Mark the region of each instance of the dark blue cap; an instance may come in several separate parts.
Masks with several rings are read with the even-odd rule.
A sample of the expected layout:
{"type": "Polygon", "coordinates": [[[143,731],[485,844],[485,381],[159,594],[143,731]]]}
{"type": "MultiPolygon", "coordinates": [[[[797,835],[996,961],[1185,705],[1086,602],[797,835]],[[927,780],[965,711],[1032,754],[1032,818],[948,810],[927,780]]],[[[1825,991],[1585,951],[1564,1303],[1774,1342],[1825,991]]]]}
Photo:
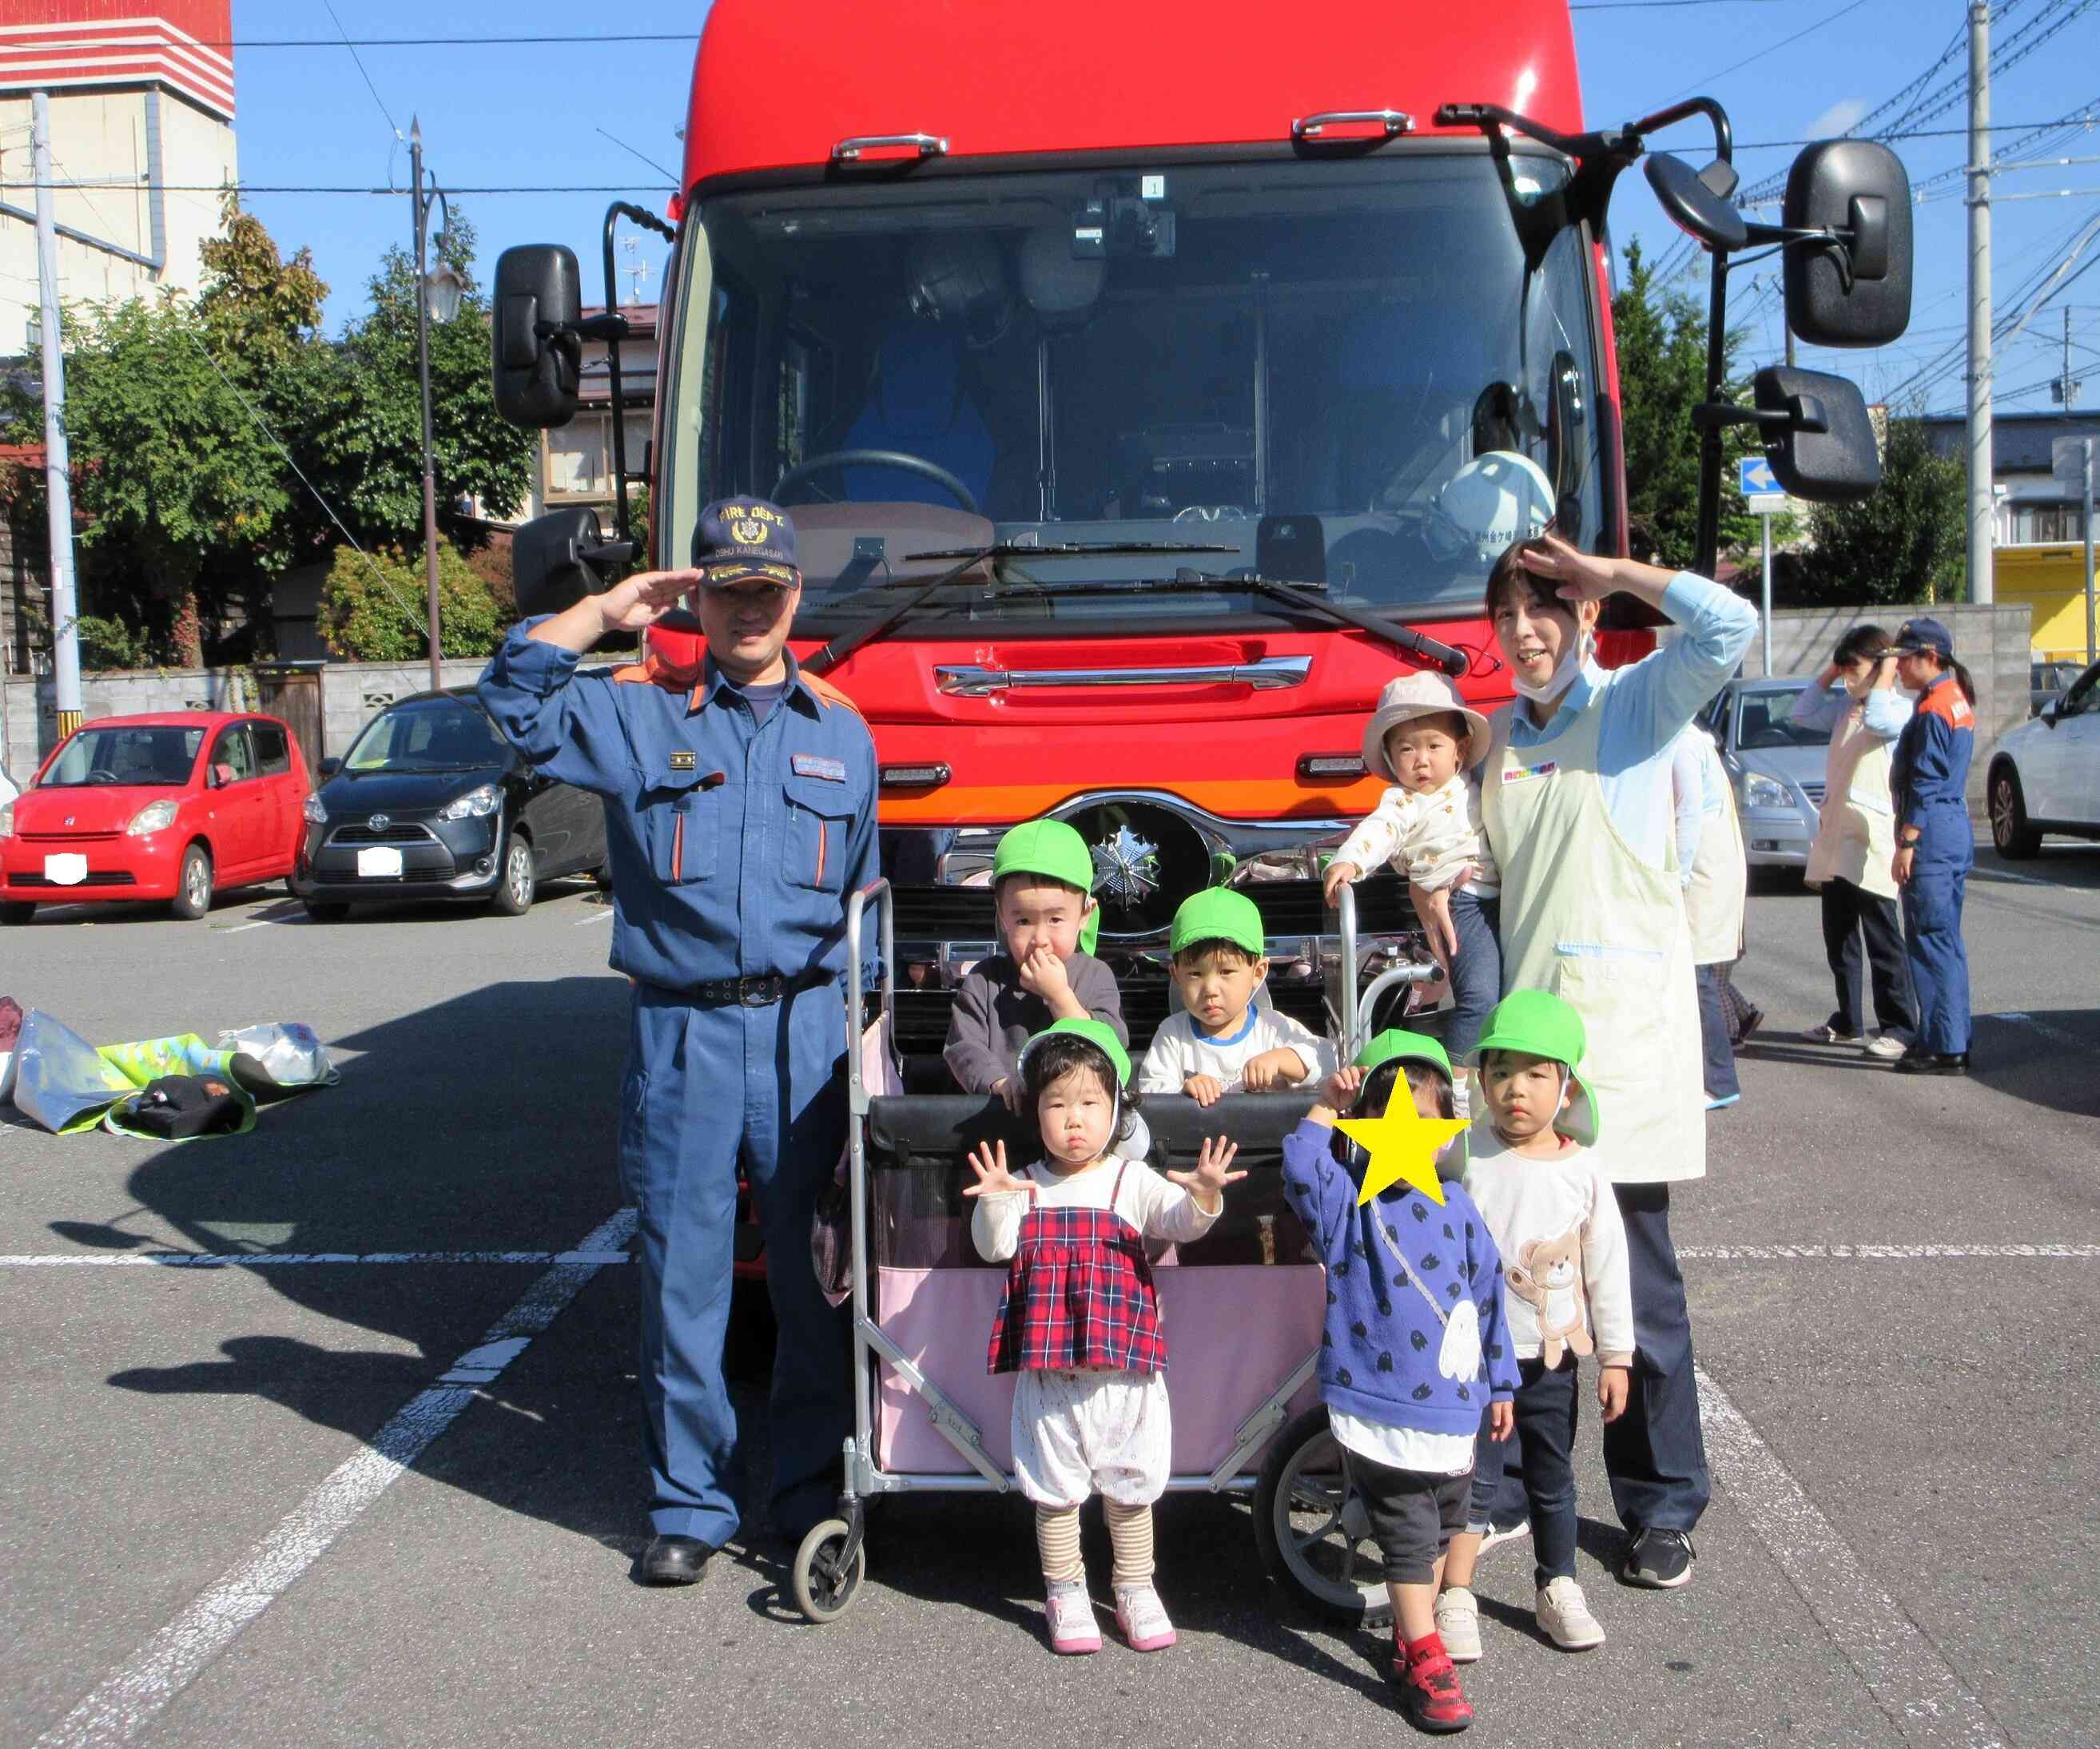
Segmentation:
{"type": "Polygon", "coordinates": [[[1893,646],[1899,654],[1929,650],[1936,653],[1943,660],[1952,660],[1953,647],[1950,633],[1941,622],[1927,616],[1908,620],[1899,628],[1893,646]]]}
{"type": "Polygon", "coordinates": [[[793,587],[801,582],[794,524],[789,513],[761,498],[741,497],[710,503],[701,513],[694,541],[693,564],[704,572],[704,584],[712,588],[753,576],[793,587]]]}

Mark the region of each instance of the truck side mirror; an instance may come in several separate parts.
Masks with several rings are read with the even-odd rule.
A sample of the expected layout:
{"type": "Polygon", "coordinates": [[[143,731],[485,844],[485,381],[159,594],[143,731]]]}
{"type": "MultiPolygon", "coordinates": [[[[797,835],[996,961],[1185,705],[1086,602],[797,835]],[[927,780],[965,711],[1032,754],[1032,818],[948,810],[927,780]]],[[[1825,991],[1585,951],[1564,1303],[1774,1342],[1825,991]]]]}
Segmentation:
{"type": "Polygon", "coordinates": [[[1862,394],[1851,381],[1833,375],[1775,365],[1757,372],[1754,382],[1754,403],[1761,414],[1765,455],[1780,484],[1790,496],[1815,502],[1847,501],[1869,496],[1880,484],[1882,468],[1876,435],[1862,394]]]}
{"type": "Polygon", "coordinates": [[[1704,174],[1694,170],[1688,162],[1667,153],[1651,152],[1643,159],[1643,172],[1664,211],[1674,223],[1709,249],[1725,253],[1744,249],[1749,240],[1743,214],[1728,199],[1736,183],[1730,167],[1717,162],[1704,174]]]}
{"type": "Polygon", "coordinates": [[[634,556],[632,543],[606,543],[598,513],[593,508],[580,506],[554,510],[519,526],[514,534],[512,551],[514,594],[522,617],[559,612],[590,594],[602,593],[617,576],[619,568],[634,556]]]}
{"type": "Polygon", "coordinates": [[[1887,344],[1902,337],[1910,319],[1912,284],[1912,216],[1910,184],[1900,160],[1887,148],[1868,140],[1824,141],[1804,149],[1789,170],[1783,209],[1785,229],[1833,232],[1830,241],[1789,241],[1783,254],[1786,317],[1791,330],[1807,343],[1836,347],[1866,347],[1887,344]]]}
{"type": "Polygon", "coordinates": [[[580,316],[580,271],[575,253],[562,245],[520,245],[503,251],[496,264],[492,307],[493,398],[500,415],[511,423],[536,430],[567,425],[576,411],[581,341],[571,332],[580,316]]]}

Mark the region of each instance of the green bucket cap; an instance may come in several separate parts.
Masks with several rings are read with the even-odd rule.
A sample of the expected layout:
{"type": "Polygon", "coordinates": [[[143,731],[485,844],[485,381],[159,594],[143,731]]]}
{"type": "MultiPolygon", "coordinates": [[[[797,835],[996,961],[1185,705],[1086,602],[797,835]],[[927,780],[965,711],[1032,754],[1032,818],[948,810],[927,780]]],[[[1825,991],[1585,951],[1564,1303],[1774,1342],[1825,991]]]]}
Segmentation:
{"type": "Polygon", "coordinates": [[[1065,822],[1045,818],[1026,822],[1011,828],[1001,837],[994,855],[993,875],[995,885],[1010,874],[1026,873],[1048,878],[1085,892],[1091,892],[1094,874],[1092,858],[1079,832],[1065,822]]]}
{"type": "Polygon", "coordinates": [[[1189,945],[1216,939],[1231,942],[1258,959],[1265,954],[1265,935],[1259,908],[1243,893],[1229,888],[1211,888],[1197,892],[1181,902],[1172,919],[1169,951],[1177,955],[1189,945]]]}
{"type": "Polygon", "coordinates": [[[1080,1038],[1100,1048],[1109,1059],[1114,1069],[1121,1087],[1127,1087],[1131,1073],[1131,1064],[1127,1052],[1109,1024],[1093,1018],[1068,1017],[1058,1020],[1044,1030],[1032,1036],[1025,1045],[1020,1055],[1020,1065],[1024,1070],[1027,1055],[1046,1040],[1061,1034],[1080,1038]]]}
{"type": "Polygon", "coordinates": [[[1601,1130],[1601,1114],[1594,1095],[1577,1072],[1586,1049],[1586,1033],[1580,1015],[1562,998],[1547,991],[1533,989],[1514,992],[1492,1009],[1471,1057],[1476,1066],[1490,1050],[1510,1050],[1560,1062],[1568,1070],[1569,1104],[1555,1121],[1555,1129],[1583,1146],[1595,1146],[1601,1130]]]}
{"type": "Polygon", "coordinates": [[[1426,1064],[1439,1071],[1448,1082],[1456,1080],[1445,1048],[1440,1041],[1425,1035],[1396,1029],[1388,1029],[1374,1036],[1357,1055],[1354,1065],[1370,1072],[1392,1060],[1426,1064]]]}

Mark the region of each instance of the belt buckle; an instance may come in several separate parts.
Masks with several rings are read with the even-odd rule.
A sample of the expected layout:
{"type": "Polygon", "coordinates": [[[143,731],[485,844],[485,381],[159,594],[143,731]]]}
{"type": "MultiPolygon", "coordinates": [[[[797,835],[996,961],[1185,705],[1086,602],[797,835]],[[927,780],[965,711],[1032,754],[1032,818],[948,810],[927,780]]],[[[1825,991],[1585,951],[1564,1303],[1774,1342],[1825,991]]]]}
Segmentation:
{"type": "Polygon", "coordinates": [[[743,976],[736,980],[736,999],[739,1005],[750,1008],[764,1007],[778,1000],[778,995],[773,986],[777,981],[770,976],[743,976]]]}

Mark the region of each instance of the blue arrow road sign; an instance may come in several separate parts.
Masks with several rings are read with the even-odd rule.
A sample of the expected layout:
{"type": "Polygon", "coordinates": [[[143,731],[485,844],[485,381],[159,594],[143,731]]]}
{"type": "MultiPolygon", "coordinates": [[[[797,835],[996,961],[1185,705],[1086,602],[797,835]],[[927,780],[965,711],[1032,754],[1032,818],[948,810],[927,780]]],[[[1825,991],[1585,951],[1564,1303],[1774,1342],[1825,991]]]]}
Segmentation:
{"type": "Polygon", "coordinates": [[[1759,456],[1738,459],[1739,490],[1745,496],[1783,494],[1784,489],[1777,480],[1766,459],[1759,456]]]}

